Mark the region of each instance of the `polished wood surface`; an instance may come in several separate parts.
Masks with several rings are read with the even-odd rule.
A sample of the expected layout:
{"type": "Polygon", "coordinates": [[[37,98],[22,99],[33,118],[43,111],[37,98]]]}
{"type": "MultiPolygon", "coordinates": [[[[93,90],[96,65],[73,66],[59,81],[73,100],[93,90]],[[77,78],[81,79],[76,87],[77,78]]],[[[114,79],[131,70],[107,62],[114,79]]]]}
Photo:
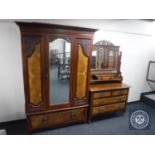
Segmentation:
{"type": "Polygon", "coordinates": [[[90,90],[91,92],[104,91],[110,90],[125,89],[130,87],[126,84],[122,83],[106,83],[104,84],[100,84],[92,85],[90,86],[90,90]]]}

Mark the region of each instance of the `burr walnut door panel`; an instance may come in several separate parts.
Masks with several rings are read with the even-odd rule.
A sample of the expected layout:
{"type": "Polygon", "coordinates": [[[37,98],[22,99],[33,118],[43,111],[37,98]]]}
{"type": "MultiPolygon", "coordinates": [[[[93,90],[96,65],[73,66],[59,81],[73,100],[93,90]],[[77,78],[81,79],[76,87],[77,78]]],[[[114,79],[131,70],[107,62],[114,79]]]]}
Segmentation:
{"type": "Polygon", "coordinates": [[[43,72],[42,74],[43,68],[43,48],[43,38],[40,36],[34,36],[26,35],[24,36],[23,37],[23,53],[24,71],[24,80],[25,84],[26,98],[27,105],[26,103],[27,111],[28,112],[41,111],[45,108],[43,96],[43,72]]]}
{"type": "Polygon", "coordinates": [[[75,83],[75,88],[74,99],[74,103],[79,105],[80,104],[88,104],[88,81],[90,66],[89,68],[90,60],[90,56],[91,44],[91,40],[85,39],[77,39],[76,50],[77,48],[76,57],[75,55],[76,61],[75,60],[76,64],[75,66],[76,70],[75,76],[76,74],[75,83]]]}

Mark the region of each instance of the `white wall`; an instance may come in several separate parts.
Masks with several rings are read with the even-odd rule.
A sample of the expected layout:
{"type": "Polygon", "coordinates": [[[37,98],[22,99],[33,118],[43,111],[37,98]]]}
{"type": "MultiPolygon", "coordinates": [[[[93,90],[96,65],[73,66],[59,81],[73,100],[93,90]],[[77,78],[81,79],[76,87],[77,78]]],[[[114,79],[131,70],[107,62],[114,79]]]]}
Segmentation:
{"type": "MultiPolygon", "coordinates": [[[[131,87],[129,95],[129,102],[132,101],[139,100],[140,94],[145,91],[149,91],[152,89],[145,80],[148,63],[154,56],[154,61],[155,59],[154,53],[155,49],[154,40],[152,34],[153,24],[150,22],[134,20],[86,20],[47,20],[46,22],[51,23],[67,25],[81,26],[93,28],[101,28],[101,31],[95,33],[94,43],[95,42],[101,39],[105,39],[111,41],[116,45],[120,45],[122,53],[122,63],[121,68],[122,74],[124,78],[123,82],[128,83],[131,87]]],[[[18,28],[12,21],[7,23],[3,22],[2,24],[0,21],[0,122],[25,118],[24,93],[23,83],[22,68],[21,52],[20,33],[18,28]]]]}
{"type": "MultiPolygon", "coordinates": [[[[153,28],[152,35],[153,33],[152,40],[151,50],[150,54],[149,61],[152,60],[150,61],[155,61],[155,23],[153,24],[153,28]]],[[[148,81],[147,80],[144,84],[143,88],[143,92],[155,91],[155,83],[148,81]]],[[[145,78],[147,74],[147,70],[146,73],[145,78]]]]}
{"type": "Polygon", "coordinates": [[[11,23],[0,23],[0,122],[13,120],[25,118],[24,101],[23,81],[22,72],[21,48],[20,41],[20,33],[18,28],[15,24],[11,23]]]}

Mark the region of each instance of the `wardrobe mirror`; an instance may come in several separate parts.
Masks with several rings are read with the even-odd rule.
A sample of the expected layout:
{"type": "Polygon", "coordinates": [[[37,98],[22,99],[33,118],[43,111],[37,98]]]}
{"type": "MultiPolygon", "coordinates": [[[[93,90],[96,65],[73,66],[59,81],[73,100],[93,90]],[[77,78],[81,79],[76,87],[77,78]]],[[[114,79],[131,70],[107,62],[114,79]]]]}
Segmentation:
{"type": "Polygon", "coordinates": [[[71,43],[70,43],[63,39],[59,38],[49,43],[49,60],[50,78],[50,103],[51,105],[64,104],[69,102],[69,94],[70,68],[70,63],[71,47],[71,43]]]}
{"type": "Polygon", "coordinates": [[[98,71],[102,72],[106,71],[107,73],[107,71],[111,72],[112,70],[112,72],[117,71],[118,62],[119,56],[118,58],[119,54],[119,46],[115,46],[114,44],[109,41],[105,40],[101,40],[101,41],[96,42],[94,45],[92,53],[92,63],[91,67],[92,69],[92,73],[94,70],[94,72],[98,71]]]}

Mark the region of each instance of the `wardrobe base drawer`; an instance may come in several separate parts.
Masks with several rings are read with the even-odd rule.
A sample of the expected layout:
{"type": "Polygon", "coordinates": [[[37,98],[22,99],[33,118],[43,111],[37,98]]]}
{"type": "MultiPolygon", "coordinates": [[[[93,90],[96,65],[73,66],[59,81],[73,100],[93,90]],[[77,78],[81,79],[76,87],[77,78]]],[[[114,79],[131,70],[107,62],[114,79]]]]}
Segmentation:
{"type": "Polygon", "coordinates": [[[72,110],[60,112],[55,112],[46,114],[42,114],[38,115],[29,116],[29,120],[30,122],[29,121],[30,129],[31,131],[45,128],[54,127],[64,126],[71,123],[78,122],[86,122],[87,118],[87,108],[82,108],[80,109],[72,110]]]}
{"type": "Polygon", "coordinates": [[[93,107],[92,112],[93,115],[95,115],[108,112],[112,111],[121,110],[125,109],[125,104],[127,103],[116,103],[118,104],[104,105],[106,106],[93,107]]]}

